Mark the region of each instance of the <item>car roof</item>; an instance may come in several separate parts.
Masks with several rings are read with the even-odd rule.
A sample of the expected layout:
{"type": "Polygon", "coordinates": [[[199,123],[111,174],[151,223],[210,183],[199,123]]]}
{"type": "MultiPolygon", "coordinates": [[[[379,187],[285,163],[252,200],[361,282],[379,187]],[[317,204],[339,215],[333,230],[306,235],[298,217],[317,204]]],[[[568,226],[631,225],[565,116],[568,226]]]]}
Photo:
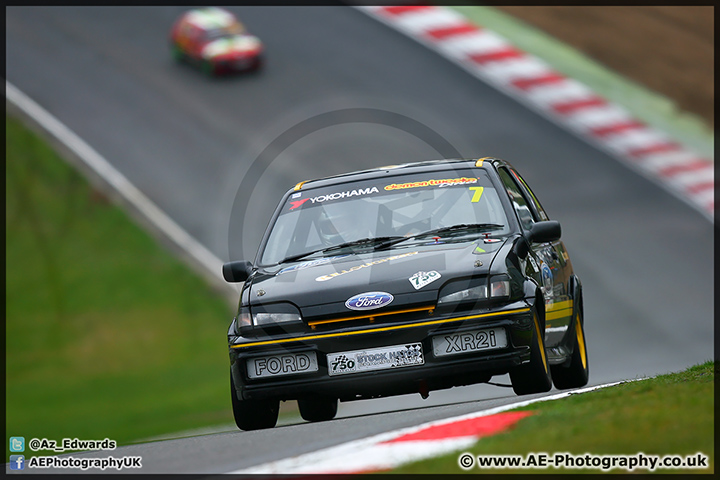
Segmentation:
{"type": "Polygon", "coordinates": [[[192,10],[186,13],[184,19],[187,22],[195,26],[204,30],[222,29],[230,26],[238,22],[237,18],[233,14],[226,10],[218,7],[209,7],[205,8],[192,10]]]}
{"type": "Polygon", "coordinates": [[[397,165],[391,165],[347,173],[299,182],[292,190],[297,191],[307,187],[320,187],[376,178],[381,177],[390,173],[415,173],[446,170],[450,167],[471,168],[482,168],[487,169],[489,165],[496,167],[500,165],[510,165],[509,163],[501,159],[493,157],[484,157],[480,158],[473,158],[439,159],[408,163],[397,165]]]}

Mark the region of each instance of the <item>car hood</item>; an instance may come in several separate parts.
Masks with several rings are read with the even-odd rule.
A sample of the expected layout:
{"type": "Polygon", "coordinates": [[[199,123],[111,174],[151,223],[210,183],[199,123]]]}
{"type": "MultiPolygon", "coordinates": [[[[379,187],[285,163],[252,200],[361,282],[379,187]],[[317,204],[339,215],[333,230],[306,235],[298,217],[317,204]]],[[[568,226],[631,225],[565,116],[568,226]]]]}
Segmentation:
{"type": "Polygon", "coordinates": [[[256,51],[260,49],[262,45],[259,39],[252,35],[236,35],[222,38],[210,42],[203,47],[201,55],[205,58],[210,58],[233,53],[246,53],[256,51]]]}
{"type": "Polygon", "coordinates": [[[327,315],[350,315],[355,310],[367,310],[374,312],[396,310],[410,305],[417,306],[436,304],[440,287],[453,279],[487,274],[494,257],[505,241],[494,240],[491,244],[481,239],[470,242],[429,244],[410,246],[372,253],[339,255],[298,262],[269,270],[259,270],[254,277],[250,286],[249,299],[251,307],[289,301],[300,309],[305,319],[327,315]],[[353,302],[354,297],[370,293],[390,294],[382,300],[382,295],[375,295],[370,302],[353,302]]]}

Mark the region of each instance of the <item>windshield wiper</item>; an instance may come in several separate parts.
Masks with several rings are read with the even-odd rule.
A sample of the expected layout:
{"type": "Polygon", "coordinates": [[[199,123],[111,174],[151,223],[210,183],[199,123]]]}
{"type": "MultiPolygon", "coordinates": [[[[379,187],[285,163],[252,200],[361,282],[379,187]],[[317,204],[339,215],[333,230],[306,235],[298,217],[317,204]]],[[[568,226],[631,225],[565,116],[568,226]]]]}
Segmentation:
{"type": "Polygon", "coordinates": [[[438,228],[410,236],[392,236],[370,237],[343,243],[325,248],[289,256],[281,260],[278,264],[292,262],[321,252],[326,253],[349,247],[360,246],[369,246],[374,245],[376,250],[380,250],[410,239],[451,232],[458,232],[474,230],[494,230],[504,228],[504,225],[491,223],[481,223],[477,224],[460,224],[438,228]]]}
{"type": "Polygon", "coordinates": [[[459,232],[473,230],[495,230],[504,228],[504,225],[491,223],[479,223],[477,224],[459,224],[450,226],[442,227],[424,232],[419,234],[413,235],[413,238],[423,237],[445,233],[458,231],[459,232]]]}
{"type": "Polygon", "coordinates": [[[295,261],[312,255],[316,253],[318,253],[324,251],[324,249],[317,249],[319,250],[315,250],[303,253],[288,256],[278,262],[278,265],[281,264],[295,261]]]}
{"type": "Polygon", "coordinates": [[[328,247],[307,252],[288,256],[281,260],[278,264],[281,264],[296,261],[320,252],[324,253],[333,251],[348,247],[376,245],[374,249],[382,249],[392,245],[396,242],[406,239],[410,237],[396,236],[384,236],[380,237],[372,237],[351,241],[328,247]]]}
{"type": "Polygon", "coordinates": [[[400,236],[383,236],[379,237],[370,237],[353,241],[343,243],[323,249],[323,252],[328,252],[348,247],[359,246],[365,246],[376,245],[376,249],[385,247],[388,243],[391,245],[393,241],[398,241],[407,238],[400,236]]]}

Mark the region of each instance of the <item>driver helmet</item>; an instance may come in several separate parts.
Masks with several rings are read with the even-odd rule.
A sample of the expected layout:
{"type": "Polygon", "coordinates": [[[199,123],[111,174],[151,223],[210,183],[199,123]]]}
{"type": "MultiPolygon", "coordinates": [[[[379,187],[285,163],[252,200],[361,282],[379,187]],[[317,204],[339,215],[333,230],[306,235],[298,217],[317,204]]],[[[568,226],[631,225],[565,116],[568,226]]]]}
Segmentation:
{"type": "Polygon", "coordinates": [[[328,246],[331,246],[368,237],[371,233],[364,226],[361,220],[363,218],[353,207],[352,211],[345,209],[334,209],[330,211],[324,208],[320,215],[318,223],[318,232],[324,244],[328,246]]]}

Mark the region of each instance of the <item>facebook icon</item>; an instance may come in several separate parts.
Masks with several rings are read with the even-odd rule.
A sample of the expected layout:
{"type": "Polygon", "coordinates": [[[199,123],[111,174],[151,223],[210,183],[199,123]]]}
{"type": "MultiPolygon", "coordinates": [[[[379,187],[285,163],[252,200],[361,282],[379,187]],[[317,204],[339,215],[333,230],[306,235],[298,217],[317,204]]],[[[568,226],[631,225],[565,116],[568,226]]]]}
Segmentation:
{"type": "Polygon", "coordinates": [[[25,465],[25,460],[23,455],[11,455],[10,458],[10,469],[13,470],[23,470],[25,465]]]}

